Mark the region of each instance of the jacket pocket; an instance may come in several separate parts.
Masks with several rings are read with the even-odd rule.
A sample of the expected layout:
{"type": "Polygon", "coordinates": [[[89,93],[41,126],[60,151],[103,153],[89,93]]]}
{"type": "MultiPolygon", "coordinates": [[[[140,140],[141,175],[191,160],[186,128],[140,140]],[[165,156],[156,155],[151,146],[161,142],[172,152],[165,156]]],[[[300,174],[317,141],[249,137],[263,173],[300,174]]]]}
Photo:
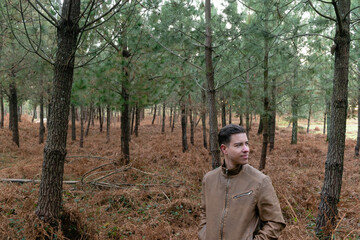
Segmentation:
{"type": "Polygon", "coordinates": [[[236,195],[232,198],[235,199],[242,197],[251,195],[253,192],[251,189],[250,191],[236,195]]]}

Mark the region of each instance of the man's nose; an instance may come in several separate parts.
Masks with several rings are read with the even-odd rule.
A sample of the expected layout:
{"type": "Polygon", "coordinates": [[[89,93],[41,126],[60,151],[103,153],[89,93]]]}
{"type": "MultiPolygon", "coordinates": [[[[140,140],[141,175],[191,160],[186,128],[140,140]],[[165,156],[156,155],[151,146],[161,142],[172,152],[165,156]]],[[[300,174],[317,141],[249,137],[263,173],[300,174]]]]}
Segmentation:
{"type": "Polygon", "coordinates": [[[249,146],[245,145],[242,150],[244,152],[249,152],[249,146]]]}

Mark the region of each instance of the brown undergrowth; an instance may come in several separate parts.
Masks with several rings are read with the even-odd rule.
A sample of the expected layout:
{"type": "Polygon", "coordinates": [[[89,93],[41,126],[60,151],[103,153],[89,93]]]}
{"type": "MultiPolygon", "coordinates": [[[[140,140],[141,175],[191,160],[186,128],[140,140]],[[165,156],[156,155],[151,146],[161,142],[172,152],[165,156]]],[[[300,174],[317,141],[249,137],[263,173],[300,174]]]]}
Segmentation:
{"type": "MultiPolygon", "coordinates": [[[[32,183],[19,184],[15,183],[0,183],[0,239],[196,239],[202,176],[211,169],[210,157],[207,150],[202,147],[201,125],[196,128],[194,147],[190,143],[188,152],[182,153],[180,127],[176,126],[173,134],[168,126],[165,134],[161,134],[161,125],[151,125],[150,116],[141,122],[139,137],[132,136],[131,147],[131,165],[126,167],[116,166],[110,164],[90,172],[97,167],[120,159],[120,131],[118,123],[111,125],[111,141],[106,145],[106,132],[100,132],[97,125],[91,127],[89,136],[85,139],[84,148],[79,148],[79,141],[71,141],[69,132],[68,147],[64,180],[83,180],[84,184],[64,185],[63,197],[64,213],[58,230],[40,222],[34,214],[36,206],[39,185],[32,183]],[[107,186],[90,184],[107,181],[107,186]],[[95,156],[102,158],[91,158],[95,156]]],[[[299,133],[297,145],[290,145],[291,129],[277,129],[275,150],[269,153],[265,173],[270,176],[276,189],[287,224],[281,239],[316,239],[313,232],[323,177],[327,146],[324,135],[299,133]]],[[[40,179],[41,172],[43,144],[38,144],[38,124],[30,122],[25,116],[20,124],[20,148],[11,142],[11,132],[7,129],[0,130],[0,178],[17,178],[40,179]]],[[[355,141],[347,139],[341,200],[339,204],[339,223],[333,235],[338,239],[358,239],[360,235],[360,188],[359,159],[354,158],[353,152],[355,141]]],[[[261,136],[256,135],[257,126],[255,123],[250,135],[251,151],[250,164],[258,168],[261,148],[261,136]]]]}

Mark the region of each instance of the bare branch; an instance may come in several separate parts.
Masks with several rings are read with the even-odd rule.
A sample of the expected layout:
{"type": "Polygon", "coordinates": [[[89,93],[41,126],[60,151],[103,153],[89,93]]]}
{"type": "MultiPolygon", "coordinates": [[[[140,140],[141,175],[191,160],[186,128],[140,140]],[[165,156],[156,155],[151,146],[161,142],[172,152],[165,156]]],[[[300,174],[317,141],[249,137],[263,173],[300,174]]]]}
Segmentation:
{"type": "MultiPolygon", "coordinates": [[[[115,3],[113,7],[109,9],[109,10],[99,17],[90,22],[86,24],[84,24],[84,26],[80,28],[80,32],[82,30],[88,29],[87,28],[90,26],[101,19],[105,17],[109,14],[120,5],[121,1],[122,0],[117,0],[119,1],[115,3]]],[[[123,4],[122,3],[121,7],[125,5],[124,4],[128,2],[130,0],[125,0],[123,4]]],[[[114,11],[117,12],[119,11],[114,11]]]]}
{"type": "Polygon", "coordinates": [[[349,12],[345,14],[344,19],[346,19],[346,18],[350,13],[356,9],[360,8],[360,6],[356,6],[358,7],[355,7],[349,11],[349,12]]]}
{"type": "Polygon", "coordinates": [[[312,0],[308,0],[308,2],[312,9],[319,15],[329,20],[337,22],[335,21],[337,20],[333,18],[325,15],[318,11],[313,5],[311,1],[312,0]]]}
{"type": "Polygon", "coordinates": [[[58,26],[56,19],[55,20],[54,22],[50,17],[50,19],[45,15],[29,0],[28,2],[33,8],[36,12],[37,12],[43,17],[51,24],[57,28],[58,26]]]}

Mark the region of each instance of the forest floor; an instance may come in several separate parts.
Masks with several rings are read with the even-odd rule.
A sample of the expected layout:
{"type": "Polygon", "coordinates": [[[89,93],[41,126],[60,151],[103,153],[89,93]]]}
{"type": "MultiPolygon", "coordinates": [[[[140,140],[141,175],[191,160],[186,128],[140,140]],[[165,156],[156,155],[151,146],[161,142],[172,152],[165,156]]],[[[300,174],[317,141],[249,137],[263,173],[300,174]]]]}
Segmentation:
{"type": "MultiPolygon", "coordinates": [[[[161,135],[161,127],[157,118],[156,124],[151,125],[151,119],[148,117],[140,123],[139,137],[132,136],[131,145],[131,165],[122,167],[111,164],[120,158],[120,132],[119,123],[112,124],[110,143],[106,143],[106,132],[100,132],[97,125],[91,127],[89,136],[85,138],[84,147],[80,149],[78,140],[71,141],[71,133],[68,134],[68,149],[65,170],[64,180],[83,180],[83,184],[64,185],[63,195],[64,217],[61,230],[53,232],[52,228],[38,220],[34,212],[37,202],[39,183],[8,183],[0,182],[0,239],[47,239],[71,239],[197,239],[197,227],[199,220],[199,210],[202,176],[211,169],[211,158],[207,150],[202,147],[202,137],[201,124],[197,126],[195,136],[195,146],[189,145],[189,150],[182,154],[181,139],[181,130],[178,122],[172,134],[168,125],[165,133],[161,135]],[[104,164],[109,164],[96,170],[95,168],[104,164]]],[[[280,239],[315,239],[314,229],[321,188],[323,183],[324,167],[327,150],[326,136],[322,134],[306,133],[306,129],[299,132],[297,145],[290,145],[291,128],[281,127],[276,130],[275,150],[269,153],[265,173],[270,176],[279,198],[287,225],[280,239]]],[[[40,179],[44,144],[38,144],[38,124],[29,122],[30,117],[24,116],[20,126],[20,148],[11,142],[11,132],[7,129],[0,129],[0,178],[40,179]]],[[[338,223],[334,235],[334,239],[360,239],[360,160],[354,157],[355,140],[347,139],[346,143],[343,181],[340,201],[338,205],[339,215],[338,223]]],[[[262,140],[256,133],[258,124],[254,123],[249,138],[251,151],[249,163],[257,168],[259,163],[262,140]]],[[[79,140],[79,128],[76,136],[79,140]]]]}

